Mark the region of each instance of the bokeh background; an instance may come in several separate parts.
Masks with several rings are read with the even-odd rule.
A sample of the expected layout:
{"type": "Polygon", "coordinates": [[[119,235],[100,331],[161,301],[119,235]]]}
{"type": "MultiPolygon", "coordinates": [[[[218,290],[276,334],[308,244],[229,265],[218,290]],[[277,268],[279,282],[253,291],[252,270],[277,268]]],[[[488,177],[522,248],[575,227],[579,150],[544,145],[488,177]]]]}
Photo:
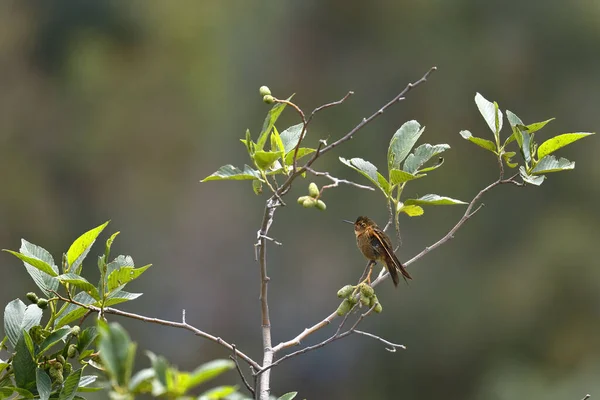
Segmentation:
{"type": "MultiPolygon", "coordinates": [[[[420,142],[451,144],[443,167],[409,187],[409,194],[435,193],[466,200],[497,177],[497,167],[492,156],[460,138],[461,129],[492,138],[472,99],[476,91],[518,114],[527,123],[558,117],[540,135],[596,130],[600,123],[600,3],[596,1],[425,1],[415,2],[283,1],[273,2],[21,0],[0,2],[0,248],[18,249],[20,237],[48,248],[57,258],[79,234],[110,219],[109,232],[121,231],[114,252],[132,255],[138,265],[155,264],[129,288],[146,294],[123,309],[177,321],[185,307],[189,322],[224,338],[258,359],[261,352],[257,271],[253,247],[266,196],[255,196],[248,182],[198,182],[222,165],[247,163],[245,148],[239,141],[248,127],[256,138],[268,108],[258,96],[258,87],[267,84],[278,98],[296,92],[295,101],[307,111],[352,91],[356,93],[343,106],[319,114],[307,140],[314,145],[321,138],[336,139],[436,64],[440,71],[353,139],[318,162],[315,168],[366,184],[365,180],[339,163],[336,157],[363,157],[384,169],[389,138],[404,121],[415,119],[428,127],[420,142]]],[[[594,136],[560,151],[560,155],[577,161],[576,170],[553,175],[539,188],[500,187],[484,198],[486,207],[459,231],[455,239],[410,267],[414,280],[396,291],[388,281],[377,290],[385,312],[366,321],[362,328],[406,345],[408,350],[389,354],[378,342],[355,336],[289,361],[274,370],[272,387],[277,395],[294,389],[308,399],[579,399],[587,393],[600,396],[600,271],[598,263],[600,174],[597,158],[600,141],[594,136]]],[[[340,222],[366,213],[382,224],[388,215],[381,194],[343,187],[326,192],[327,212],[297,207],[294,198],[305,194],[308,180],[294,186],[270,233],[285,245],[269,248],[271,313],[275,343],[291,338],[335,309],[337,288],[356,280],[365,266],[349,226],[340,222]]],[[[141,348],[163,354],[184,370],[214,358],[228,356],[222,348],[188,333],[121,319],[141,348]]],[[[402,217],[403,243],[399,258],[408,259],[444,234],[461,217],[463,207],[428,208],[421,218],[402,217]]],[[[0,305],[36,288],[18,260],[0,254],[0,305]]],[[[288,111],[280,118],[280,130],[299,121],[288,111]]],[[[93,280],[96,275],[94,256],[85,264],[93,280]]],[[[313,343],[335,331],[332,326],[306,343],[313,343]]],[[[224,380],[240,383],[233,370],[224,380]]],[[[149,363],[140,356],[138,370],[149,363]]]]}

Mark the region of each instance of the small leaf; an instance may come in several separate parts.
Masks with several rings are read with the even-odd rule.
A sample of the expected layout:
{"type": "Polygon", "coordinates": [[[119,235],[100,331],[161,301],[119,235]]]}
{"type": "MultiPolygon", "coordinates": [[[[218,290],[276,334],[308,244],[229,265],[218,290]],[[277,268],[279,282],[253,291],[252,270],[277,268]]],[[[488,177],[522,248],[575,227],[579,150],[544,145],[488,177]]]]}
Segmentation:
{"type": "Polygon", "coordinates": [[[550,155],[541,159],[536,165],[531,172],[531,173],[536,175],[567,170],[575,169],[575,162],[572,162],[564,158],[557,160],[555,156],[550,155]]]}
{"type": "MultiPolygon", "coordinates": [[[[256,144],[258,151],[263,150],[265,144],[267,140],[269,134],[273,128],[277,120],[287,105],[286,103],[276,103],[268,113],[266,118],[263,124],[263,127],[256,144]]],[[[290,101],[293,95],[286,100],[290,101]]]]}
{"type": "Polygon", "coordinates": [[[116,290],[118,291],[113,292],[106,298],[105,305],[106,307],[118,304],[136,299],[142,295],[142,293],[132,293],[121,290],[116,290]]]}
{"type": "Polygon", "coordinates": [[[108,324],[103,321],[99,320],[98,325],[99,338],[98,345],[98,350],[106,371],[114,385],[122,387],[127,387],[130,379],[133,366],[133,356],[135,352],[136,345],[131,340],[128,334],[119,324],[115,323],[108,324]]]}
{"type": "MultiPolygon", "coordinates": [[[[68,304],[64,311],[61,308],[61,313],[58,313],[63,316],[55,322],[55,330],[85,315],[88,310],[75,304],[68,304]]],[[[97,301],[95,299],[85,292],[79,292],[72,298],[77,302],[82,304],[89,305],[93,304],[97,301]]]]}
{"type": "Polygon", "coordinates": [[[475,97],[475,101],[478,108],[481,114],[491,130],[494,134],[496,136],[502,126],[502,115],[501,111],[497,108],[497,104],[490,102],[483,97],[480,93],[476,93],[475,97]],[[496,129],[496,121],[498,117],[499,124],[500,129],[496,129]]]}
{"type": "Polygon", "coordinates": [[[100,387],[88,387],[97,380],[98,376],[94,375],[84,375],[86,376],[82,376],[79,382],[79,386],[77,390],[79,392],[93,392],[98,391],[104,389],[100,387]]]}
{"type": "Polygon", "coordinates": [[[387,158],[388,160],[388,170],[395,169],[401,169],[401,164],[408,155],[416,142],[422,134],[425,128],[420,125],[416,120],[412,120],[403,124],[395,133],[390,141],[387,158]]]}
{"type": "Polygon", "coordinates": [[[443,165],[444,161],[444,159],[443,157],[439,157],[437,162],[434,164],[428,167],[419,169],[418,171],[419,173],[423,173],[431,171],[436,169],[443,165]]]}
{"type": "Polygon", "coordinates": [[[497,153],[497,147],[495,143],[489,140],[476,137],[473,136],[470,131],[466,130],[462,130],[461,132],[460,130],[460,135],[465,139],[481,147],[494,153],[497,153]]]}
{"type": "Polygon", "coordinates": [[[289,392],[279,397],[277,400],[291,400],[295,398],[297,394],[297,392],[289,392]]]}
{"type": "Polygon", "coordinates": [[[139,268],[135,268],[127,266],[111,272],[108,277],[108,288],[109,292],[112,291],[119,286],[124,285],[131,281],[136,279],[152,265],[150,264],[139,268]]]}
{"type": "Polygon", "coordinates": [[[503,124],[503,117],[502,113],[499,109],[497,102],[494,102],[495,116],[495,137],[499,144],[499,132],[501,131],[503,124]]]}
{"type": "Polygon", "coordinates": [[[111,221],[108,221],[103,224],[84,233],[74,241],[67,252],[67,260],[70,271],[75,272],[89,252],[91,247],[99,235],[108,224],[111,221]]]}
{"type": "Polygon", "coordinates": [[[218,386],[207,391],[201,394],[198,398],[198,400],[219,400],[226,399],[229,395],[233,393],[237,390],[237,386],[218,386]]]}
{"type": "Polygon", "coordinates": [[[519,172],[521,177],[524,181],[525,182],[538,186],[542,184],[545,179],[545,176],[543,175],[536,176],[528,174],[525,169],[523,165],[519,167],[519,172]]]}
{"type": "Polygon", "coordinates": [[[507,166],[511,167],[509,168],[514,168],[518,166],[518,163],[513,163],[512,161],[512,157],[513,157],[517,154],[514,152],[505,152],[501,155],[504,160],[507,166]]]}
{"type": "Polygon", "coordinates": [[[113,243],[115,239],[120,233],[118,230],[117,232],[113,233],[106,242],[105,251],[105,260],[107,260],[108,259],[110,255],[110,251],[113,243]]]}
{"type": "Polygon", "coordinates": [[[404,202],[405,205],[447,205],[468,204],[466,202],[455,199],[449,197],[441,196],[434,194],[428,194],[416,199],[409,199],[404,202]]]}
{"type": "Polygon", "coordinates": [[[281,152],[283,155],[285,152],[285,148],[280,135],[276,128],[274,127],[272,133],[270,137],[271,141],[271,151],[276,152],[281,152]]]}
{"type": "Polygon", "coordinates": [[[80,368],[69,375],[65,380],[62,388],[59,395],[58,400],[73,400],[77,391],[81,377],[83,368],[80,368]]]}
{"type": "Polygon", "coordinates": [[[63,283],[68,283],[91,295],[94,299],[99,300],[100,298],[98,290],[94,285],[89,282],[84,278],[74,273],[63,274],[58,276],[57,279],[63,283]]]}
{"type": "Polygon", "coordinates": [[[79,354],[83,353],[92,342],[95,341],[98,335],[97,330],[95,326],[92,326],[85,329],[81,332],[77,338],[77,349],[79,354]]]}
{"type": "Polygon", "coordinates": [[[281,139],[284,146],[284,151],[286,155],[292,151],[297,145],[301,135],[303,127],[303,123],[291,126],[285,130],[280,134],[281,139]]]}
{"type": "Polygon", "coordinates": [[[552,118],[545,121],[538,122],[527,125],[526,128],[529,134],[536,132],[541,129],[547,124],[552,121],[556,119],[554,118],[552,118]]]}
{"type": "Polygon", "coordinates": [[[44,370],[40,368],[36,368],[36,385],[40,400],[48,400],[50,396],[52,389],[52,383],[50,378],[44,370]]]}
{"type": "Polygon", "coordinates": [[[438,144],[433,146],[426,143],[419,146],[415,149],[414,153],[410,154],[406,159],[403,166],[403,170],[410,173],[415,173],[419,169],[433,157],[451,148],[448,144],[438,144]]]}
{"type": "Polygon", "coordinates": [[[523,123],[521,119],[516,115],[510,111],[508,110],[506,110],[506,112],[507,118],[511,127],[513,127],[519,124],[522,125],[523,125],[523,123]]]}
{"type": "Polygon", "coordinates": [[[540,160],[546,156],[561,148],[566,146],[578,140],[583,138],[595,134],[593,133],[566,133],[554,137],[548,140],[541,144],[538,150],[538,156],[540,160]]]}
{"type": "Polygon", "coordinates": [[[119,255],[112,261],[107,265],[107,276],[111,274],[114,271],[119,269],[123,267],[133,267],[135,266],[134,261],[131,256],[119,255]]]}
{"type": "Polygon", "coordinates": [[[212,379],[221,374],[235,367],[234,361],[223,359],[217,359],[203,364],[194,370],[190,375],[190,379],[188,383],[188,388],[192,388],[212,379]]]}
{"type": "Polygon", "coordinates": [[[241,142],[246,146],[248,154],[252,157],[254,153],[255,149],[255,143],[252,141],[251,136],[249,129],[247,129],[245,135],[245,139],[240,139],[241,142]]]}
{"type": "Polygon", "coordinates": [[[398,212],[402,212],[406,213],[409,217],[419,216],[424,214],[424,209],[421,207],[417,205],[406,205],[406,204],[402,206],[398,212]]]}
{"type": "Polygon", "coordinates": [[[155,371],[151,368],[145,368],[135,373],[131,379],[129,386],[129,390],[135,393],[142,393],[145,387],[149,391],[151,390],[152,384],[151,382],[155,376],[155,371]]]}
{"type": "Polygon", "coordinates": [[[254,155],[254,160],[256,165],[259,169],[264,170],[268,169],[276,160],[283,156],[283,152],[261,151],[257,151],[254,155]]]}
{"type": "Polygon", "coordinates": [[[252,186],[253,190],[256,195],[260,195],[262,192],[263,191],[262,186],[262,182],[258,180],[253,180],[252,182],[252,186]]]}
{"type": "Polygon", "coordinates": [[[71,327],[64,327],[54,331],[40,344],[38,353],[37,354],[41,355],[43,354],[54,345],[60,342],[64,339],[69,335],[71,331],[71,327]]]}
{"type": "Polygon", "coordinates": [[[401,170],[396,169],[392,169],[390,172],[390,182],[392,186],[412,180],[421,178],[425,176],[425,174],[415,175],[411,173],[401,170]]]}
{"type": "Polygon", "coordinates": [[[342,163],[355,170],[367,178],[385,194],[389,197],[389,192],[385,190],[389,188],[389,184],[382,175],[378,172],[376,167],[371,163],[367,161],[360,158],[353,158],[349,160],[339,156],[339,159],[342,163]],[[383,185],[380,183],[381,181],[383,185]]]}
{"type": "Polygon", "coordinates": [[[215,172],[209,176],[200,181],[201,182],[211,181],[216,180],[243,180],[258,179],[262,180],[259,172],[253,169],[247,165],[244,165],[244,169],[243,171],[231,165],[226,165],[221,167],[215,172]]]}
{"type": "Polygon", "coordinates": [[[32,257],[27,256],[23,254],[11,250],[3,249],[3,251],[7,252],[22,260],[24,263],[28,264],[49,275],[54,277],[58,275],[49,264],[39,259],[32,257]]]}
{"type": "MultiPolygon", "coordinates": [[[[297,160],[298,160],[305,156],[315,152],[316,150],[317,149],[309,148],[302,147],[298,149],[297,160]]],[[[290,151],[285,157],[285,161],[286,165],[292,165],[293,161],[294,151],[290,151]]]]}

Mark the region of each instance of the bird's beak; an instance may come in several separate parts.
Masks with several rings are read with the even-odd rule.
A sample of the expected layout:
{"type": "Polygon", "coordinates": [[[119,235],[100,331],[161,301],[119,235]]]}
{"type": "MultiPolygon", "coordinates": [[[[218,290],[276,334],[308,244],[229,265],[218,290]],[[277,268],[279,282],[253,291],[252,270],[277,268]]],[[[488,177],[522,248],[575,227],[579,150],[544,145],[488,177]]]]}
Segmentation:
{"type": "Polygon", "coordinates": [[[342,221],[347,223],[355,225],[354,224],[354,222],[352,221],[346,220],[342,220],[342,221]]]}

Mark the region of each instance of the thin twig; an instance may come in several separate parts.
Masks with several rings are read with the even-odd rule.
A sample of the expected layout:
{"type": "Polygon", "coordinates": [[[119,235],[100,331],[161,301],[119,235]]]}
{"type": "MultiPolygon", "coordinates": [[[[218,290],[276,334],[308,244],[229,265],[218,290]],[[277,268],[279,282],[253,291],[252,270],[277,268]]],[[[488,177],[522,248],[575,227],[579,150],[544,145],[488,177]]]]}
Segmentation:
{"type": "Polygon", "coordinates": [[[323,110],[324,109],[339,105],[340,105],[349,97],[355,93],[353,91],[349,91],[343,98],[337,101],[336,101],[322,105],[314,109],[311,114],[307,120],[307,124],[311,121],[315,114],[323,110]]]}
{"type": "Polygon", "coordinates": [[[367,332],[356,330],[353,331],[358,334],[359,334],[378,340],[388,346],[390,346],[385,348],[385,349],[390,352],[396,352],[398,348],[402,349],[406,349],[405,345],[400,344],[396,344],[386,340],[376,335],[367,332]]]}
{"type": "Polygon", "coordinates": [[[586,394],[582,400],[586,400],[592,397],[591,396],[590,394],[586,394]]]}
{"type": "Polygon", "coordinates": [[[242,352],[236,349],[230,344],[221,338],[214,336],[188,324],[185,319],[185,310],[183,310],[182,317],[182,322],[178,322],[149,317],[141,315],[123,311],[109,307],[101,308],[96,306],[85,304],[69,298],[64,297],[56,292],[52,291],[60,300],[73,304],[94,312],[99,313],[102,311],[106,314],[111,314],[161,325],[188,330],[194,333],[195,335],[200,336],[219,344],[232,351],[233,351],[242,359],[257,370],[260,369],[260,365],[251,358],[242,352]]]}
{"type": "Polygon", "coordinates": [[[364,185],[358,184],[354,182],[343,179],[337,178],[331,175],[327,172],[320,172],[308,167],[306,170],[316,176],[324,177],[332,181],[332,184],[323,186],[320,191],[318,197],[322,197],[321,196],[324,190],[329,188],[338,187],[340,183],[345,184],[356,187],[360,189],[371,190],[371,191],[375,190],[373,187],[364,185]]]}
{"type": "Polygon", "coordinates": [[[255,391],[253,387],[249,384],[244,375],[238,362],[238,360],[235,343],[234,345],[232,342],[233,353],[234,354],[230,355],[230,358],[234,363],[239,374],[243,382],[246,387],[251,393],[254,398],[255,396],[255,391]]]}

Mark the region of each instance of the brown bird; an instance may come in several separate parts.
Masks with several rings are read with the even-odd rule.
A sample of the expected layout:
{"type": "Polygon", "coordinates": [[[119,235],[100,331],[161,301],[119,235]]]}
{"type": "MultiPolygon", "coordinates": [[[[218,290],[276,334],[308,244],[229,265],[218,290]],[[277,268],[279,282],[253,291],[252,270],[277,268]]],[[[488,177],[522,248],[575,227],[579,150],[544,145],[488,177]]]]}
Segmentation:
{"type": "Polygon", "coordinates": [[[382,262],[386,267],[392,278],[394,284],[397,288],[399,281],[398,269],[405,281],[412,279],[408,272],[398,259],[394,253],[391,241],[385,232],[379,228],[375,222],[366,216],[359,216],[355,222],[344,220],[346,222],[354,224],[354,228],[358,247],[363,254],[370,262],[369,271],[365,280],[370,284],[370,279],[373,267],[377,262],[382,262]]]}

